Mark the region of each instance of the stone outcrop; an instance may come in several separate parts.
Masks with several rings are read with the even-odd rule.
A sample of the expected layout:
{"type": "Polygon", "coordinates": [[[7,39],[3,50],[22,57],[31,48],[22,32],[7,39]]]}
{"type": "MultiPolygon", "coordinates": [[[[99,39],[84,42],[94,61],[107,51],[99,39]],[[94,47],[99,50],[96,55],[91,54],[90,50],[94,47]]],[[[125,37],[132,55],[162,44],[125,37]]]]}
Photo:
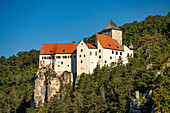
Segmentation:
{"type": "Polygon", "coordinates": [[[31,103],[33,108],[35,108],[39,105],[43,105],[41,104],[51,99],[54,95],[58,96],[59,99],[61,95],[60,85],[61,86],[65,85],[69,83],[73,83],[73,74],[69,72],[63,72],[63,74],[59,75],[53,71],[48,68],[42,68],[38,70],[34,76],[34,90],[32,99],[32,103],[31,103]]]}
{"type": "Polygon", "coordinates": [[[135,91],[135,95],[132,99],[130,107],[130,109],[129,113],[142,113],[146,111],[146,107],[145,104],[147,101],[146,97],[145,99],[146,94],[142,95],[144,96],[140,95],[140,92],[139,91],[135,91]]]}

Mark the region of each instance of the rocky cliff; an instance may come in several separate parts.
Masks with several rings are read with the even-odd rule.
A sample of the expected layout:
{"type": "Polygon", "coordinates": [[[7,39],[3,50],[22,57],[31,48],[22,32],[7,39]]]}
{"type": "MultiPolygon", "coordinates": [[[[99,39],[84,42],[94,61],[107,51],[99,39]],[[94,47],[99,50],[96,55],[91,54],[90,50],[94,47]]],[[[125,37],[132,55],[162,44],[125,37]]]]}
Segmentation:
{"type": "Polygon", "coordinates": [[[69,83],[73,83],[73,74],[70,72],[64,72],[60,75],[59,75],[50,69],[48,68],[42,68],[38,70],[37,70],[36,74],[34,76],[34,90],[32,99],[32,103],[31,103],[33,108],[35,108],[39,105],[40,105],[45,102],[49,100],[51,100],[49,99],[55,95],[59,97],[57,98],[60,98],[62,94],[61,93],[60,87],[69,83]]]}

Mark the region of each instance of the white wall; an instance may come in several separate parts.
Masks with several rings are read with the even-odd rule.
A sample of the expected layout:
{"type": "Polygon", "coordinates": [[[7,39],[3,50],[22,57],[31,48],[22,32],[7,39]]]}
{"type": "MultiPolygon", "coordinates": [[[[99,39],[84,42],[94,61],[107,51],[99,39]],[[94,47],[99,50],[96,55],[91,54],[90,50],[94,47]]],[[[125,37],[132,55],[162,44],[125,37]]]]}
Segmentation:
{"type": "Polygon", "coordinates": [[[48,65],[52,62],[51,59],[47,59],[47,57],[51,57],[51,55],[39,55],[39,68],[46,67],[48,65]],[[42,59],[42,57],[46,57],[46,59],[42,59]],[[41,67],[40,63],[41,63],[44,65],[41,67]]]}
{"type": "Polygon", "coordinates": [[[97,62],[100,66],[101,68],[103,65],[103,48],[100,43],[97,39],[96,37],[97,49],[97,62]],[[101,52],[98,51],[101,50],[101,52]],[[101,56],[101,58],[98,57],[101,56]]]}
{"type": "Polygon", "coordinates": [[[121,51],[110,49],[103,49],[103,66],[106,65],[111,66],[109,65],[113,62],[117,62],[119,58],[119,56],[123,57],[123,51],[121,51]],[[118,53],[116,56],[116,51],[118,53]],[[119,54],[122,53],[122,55],[119,54]],[[113,54],[112,52],[113,50],[113,54]],[[110,59],[110,57],[111,57],[111,58],[110,59]],[[106,61],[106,62],[105,63],[105,61],[106,61]]]}
{"type": "Polygon", "coordinates": [[[89,71],[88,69],[89,65],[88,62],[89,64],[88,53],[89,51],[87,46],[86,45],[82,40],[77,47],[77,76],[81,75],[83,73],[87,73],[88,75],[89,71]],[[80,56],[81,54],[81,58],[80,56]],[[82,50],[84,51],[81,51],[82,50]]]}
{"type": "Polygon", "coordinates": [[[89,64],[89,68],[88,71],[92,74],[93,73],[93,69],[95,69],[97,65],[97,55],[96,54],[98,49],[89,49],[88,52],[89,56],[88,54],[89,58],[88,56],[89,61],[88,59],[89,63],[87,64],[89,64]],[[91,56],[90,54],[91,51],[91,56]]]}
{"type": "Polygon", "coordinates": [[[123,55],[123,62],[124,64],[128,63],[128,56],[127,58],[128,55],[132,57],[133,57],[133,50],[130,50],[127,46],[123,45],[124,52],[123,55]]]}
{"type": "MultiPolygon", "coordinates": [[[[65,71],[67,71],[71,72],[76,73],[76,56],[75,58],[73,57],[77,55],[75,54],[55,54],[53,55],[40,55],[40,62],[44,61],[44,67],[45,67],[50,64],[51,64],[51,68],[53,68],[56,73],[61,74],[65,71]],[[54,59],[49,59],[45,58],[47,59],[42,59],[42,57],[51,57],[53,56],[56,58],[54,59]],[[63,58],[63,56],[67,56],[67,58],[63,58]],[[57,56],[60,56],[60,58],[57,58],[57,56]],[[55,66],[52,66],[53,65],[55,66]]],[[[40,64],[39,67],[40,68],[41,68],[40,64]]]]}

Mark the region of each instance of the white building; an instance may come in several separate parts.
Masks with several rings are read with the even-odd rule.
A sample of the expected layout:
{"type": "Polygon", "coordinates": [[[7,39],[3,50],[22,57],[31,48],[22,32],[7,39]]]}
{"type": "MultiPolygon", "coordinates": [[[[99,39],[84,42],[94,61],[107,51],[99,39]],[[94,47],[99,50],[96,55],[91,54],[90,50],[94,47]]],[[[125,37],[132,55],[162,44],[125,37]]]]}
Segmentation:
{"type": "Polygon", "coordinates": [[[95,68],[98,63],[101,67],[105,65],[109,65],[113,62],[117,62],[120,56],[122,59],[124,64],[128,63],[128,59],[127,56],[132,56],[133,58],[133,47],[132,43],[129,47],[129,48],[124,45],[122,45],[122,32],[119,27],[117,27],[115,23],[111,20],[109,24],[105,27],[101,34],[96,34],[95,42],[95,46],[89,43],[85,43],[82,41],[79,43],[60,43],[46,44],[42,44],[40,52],[39,60],[40,60],[39,68],[45,67],[49,65],[50,65],[52,69],[54,69],[55,72],[59,74],[64,73],[62,72],[67,71],[71,72],[76,75],[80,75],[83,73],[93,73],[93,69],[95,68]]]}

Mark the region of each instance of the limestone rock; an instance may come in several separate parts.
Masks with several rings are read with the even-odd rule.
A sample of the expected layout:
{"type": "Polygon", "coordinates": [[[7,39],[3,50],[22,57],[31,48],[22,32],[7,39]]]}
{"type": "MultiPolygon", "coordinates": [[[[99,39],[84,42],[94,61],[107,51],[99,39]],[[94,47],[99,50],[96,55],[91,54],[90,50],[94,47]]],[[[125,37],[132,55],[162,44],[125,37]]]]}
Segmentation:
{"type": "Polygon", "coordinates": [[[39,105],[41,105],[45,102],[49,100],[55,95],[57,95],[59,99],[61,95],[60,86],[61,86],[65,85],[69,83],[73,83],[73,74],[70,72],[64,72],[60,75],[58,75],[53,71],[47,68],[43,69],[42,67],[41,69],[37,70],[36,74],[34,76],[34,90],[31,104],[33,108],[35,108],[39,105]]]}

